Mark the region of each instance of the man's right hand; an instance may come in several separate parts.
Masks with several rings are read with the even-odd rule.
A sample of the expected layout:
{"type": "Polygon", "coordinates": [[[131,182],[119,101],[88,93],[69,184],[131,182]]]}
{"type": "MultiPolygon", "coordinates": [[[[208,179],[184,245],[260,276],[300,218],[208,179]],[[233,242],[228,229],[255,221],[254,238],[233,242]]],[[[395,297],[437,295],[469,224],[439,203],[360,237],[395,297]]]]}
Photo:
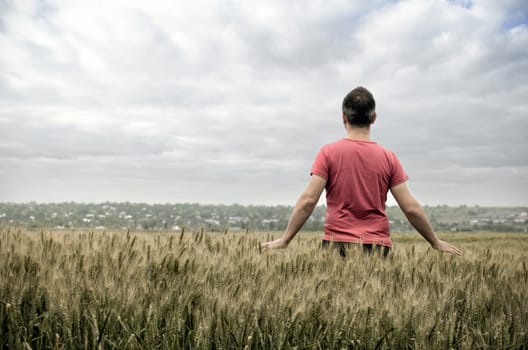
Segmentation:
{"type": "Polygon", "coordinates": [[[435,249],[444,252],[460,256],[463,255],[463,251],[456,247],[446,242],[439,239],[434,232],[427,216],[424,210],[408,189],[405,182],[391,188],[391,192],[393,196],[411,224],[431,245],[435,249]]]}
{"type": "Polygon", "coordinates": [[[440,240],[439,240],[435,243],[437,244],[432,245],[433,248],[442,252],[451,254],[459,256],[463,255],[464,253],[462,250],[455,246],[450,244],[450,243],[440,240]]]}

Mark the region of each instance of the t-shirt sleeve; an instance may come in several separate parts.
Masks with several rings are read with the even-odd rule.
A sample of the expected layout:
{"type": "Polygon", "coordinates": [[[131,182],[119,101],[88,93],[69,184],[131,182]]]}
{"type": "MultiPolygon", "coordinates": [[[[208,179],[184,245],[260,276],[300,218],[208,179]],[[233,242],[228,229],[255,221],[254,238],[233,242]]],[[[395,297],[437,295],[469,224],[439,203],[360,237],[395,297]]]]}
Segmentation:
{"type": "Polygon", "coordinates": [[[392,173],[389,188],[391,188],[397,185],[401,184],[405,182],[409,179],[408,175],[405,172],[402,165],[397,156],[393,153],[391,153],[392,157],[391,156],[392,162],[392,173]]]}
{"type": "Polygon", "coordinates": [[[329,167],[328,160],[325,153],[324,147],[319,150],[312,167],[311,170],[310,175],[314,175],[314,174],[322,177],[323,178],[328,181],[329,177],[329,167]]]}

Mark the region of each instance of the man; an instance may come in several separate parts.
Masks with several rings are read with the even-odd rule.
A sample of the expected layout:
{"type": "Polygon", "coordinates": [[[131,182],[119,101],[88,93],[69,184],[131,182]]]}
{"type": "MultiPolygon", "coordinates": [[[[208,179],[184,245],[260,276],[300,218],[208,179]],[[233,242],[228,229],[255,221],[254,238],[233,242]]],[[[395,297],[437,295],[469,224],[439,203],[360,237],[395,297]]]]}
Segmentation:
{"type": "Polygon", "coordinates": [[[376,249],[387,255],[392,245],[389,230],[389,224],[385,209],[387,194],[389,190],[413,227],[430,243],[433,248],[443,252],[459,255],[464,254],[460,249],[437,238],[423,209],[407,188],[406,182],[408,178],[395,154],[370,139],[370,126],[376,121],[375,102],[373,95],[364,87],[358,87],[345,96],[342,107],[342,117],[347,134],[346,138],[323,146],[317,156],[311,170],[311,179],[308,185],[296,203],[283,236],[276,240],[264,243],[263,247],[272,249],[279,248],[286,248],[313,212],[324,189],[326,189],[327,205],[327,213],[324,227],[323,246],[334,245],[338,247],[341,255],[345,256],[347,246],[358,246],[368,252],[376,249]]]}

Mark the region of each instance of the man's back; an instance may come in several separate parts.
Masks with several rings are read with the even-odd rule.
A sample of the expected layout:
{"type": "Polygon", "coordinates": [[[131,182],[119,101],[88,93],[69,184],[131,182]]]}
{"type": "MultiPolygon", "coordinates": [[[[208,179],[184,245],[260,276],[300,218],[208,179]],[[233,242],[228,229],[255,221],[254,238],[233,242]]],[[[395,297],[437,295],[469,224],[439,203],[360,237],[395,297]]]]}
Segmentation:
{"type": "Polygon", "coordinates": [[[323,239],[334,241],[363,243],[390,246],[389,225],[385,210],[385,205],[387,193],[390,188],[406,181],[407,177],[396,155],[371,140],[354,140],[347,137],[336,142],[328,144],[322,147],[315,160],[311,173],[320,176],[326,180],[327,216],[325,226],[325,235],[323,239]]]}

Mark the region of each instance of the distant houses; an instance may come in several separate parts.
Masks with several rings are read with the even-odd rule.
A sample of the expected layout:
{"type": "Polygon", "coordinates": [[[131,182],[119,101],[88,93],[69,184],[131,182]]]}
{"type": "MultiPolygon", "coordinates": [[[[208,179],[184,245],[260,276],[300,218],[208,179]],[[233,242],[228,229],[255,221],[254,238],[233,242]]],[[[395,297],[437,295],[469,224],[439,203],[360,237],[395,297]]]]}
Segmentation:
{"type": "MultiPolygon", "coordinates": [[[[203,229],[222,232],[283,230],[286,226],[293,207],[286,206],[259,206],[176,204],[151,205],[139,203],[104,203],[100,204],[66,203],[43,204],[31,203],[26,204],[0,203],[0,225],[22,225],[34,230],[45,226],[56,230],[69,229],[117,230],[169,231],[180,231],[184,228],[191,230],[203,229]]],[[[434,228],[439,231],[479,231],[484,230],[510,232],[528,232],[528,207],[513,208],[503,208],[469,207],[465,206],[455,207],[442,206],[430,207],[424,207],[434,228]]],[[[405,232],[413,230],[403,214],[397,207],[387,207],[392,232],[405,232]]],[[[322,206],[317,208],[304,226],[304,230],[322,230],[326,209],[322,206]]]]}

